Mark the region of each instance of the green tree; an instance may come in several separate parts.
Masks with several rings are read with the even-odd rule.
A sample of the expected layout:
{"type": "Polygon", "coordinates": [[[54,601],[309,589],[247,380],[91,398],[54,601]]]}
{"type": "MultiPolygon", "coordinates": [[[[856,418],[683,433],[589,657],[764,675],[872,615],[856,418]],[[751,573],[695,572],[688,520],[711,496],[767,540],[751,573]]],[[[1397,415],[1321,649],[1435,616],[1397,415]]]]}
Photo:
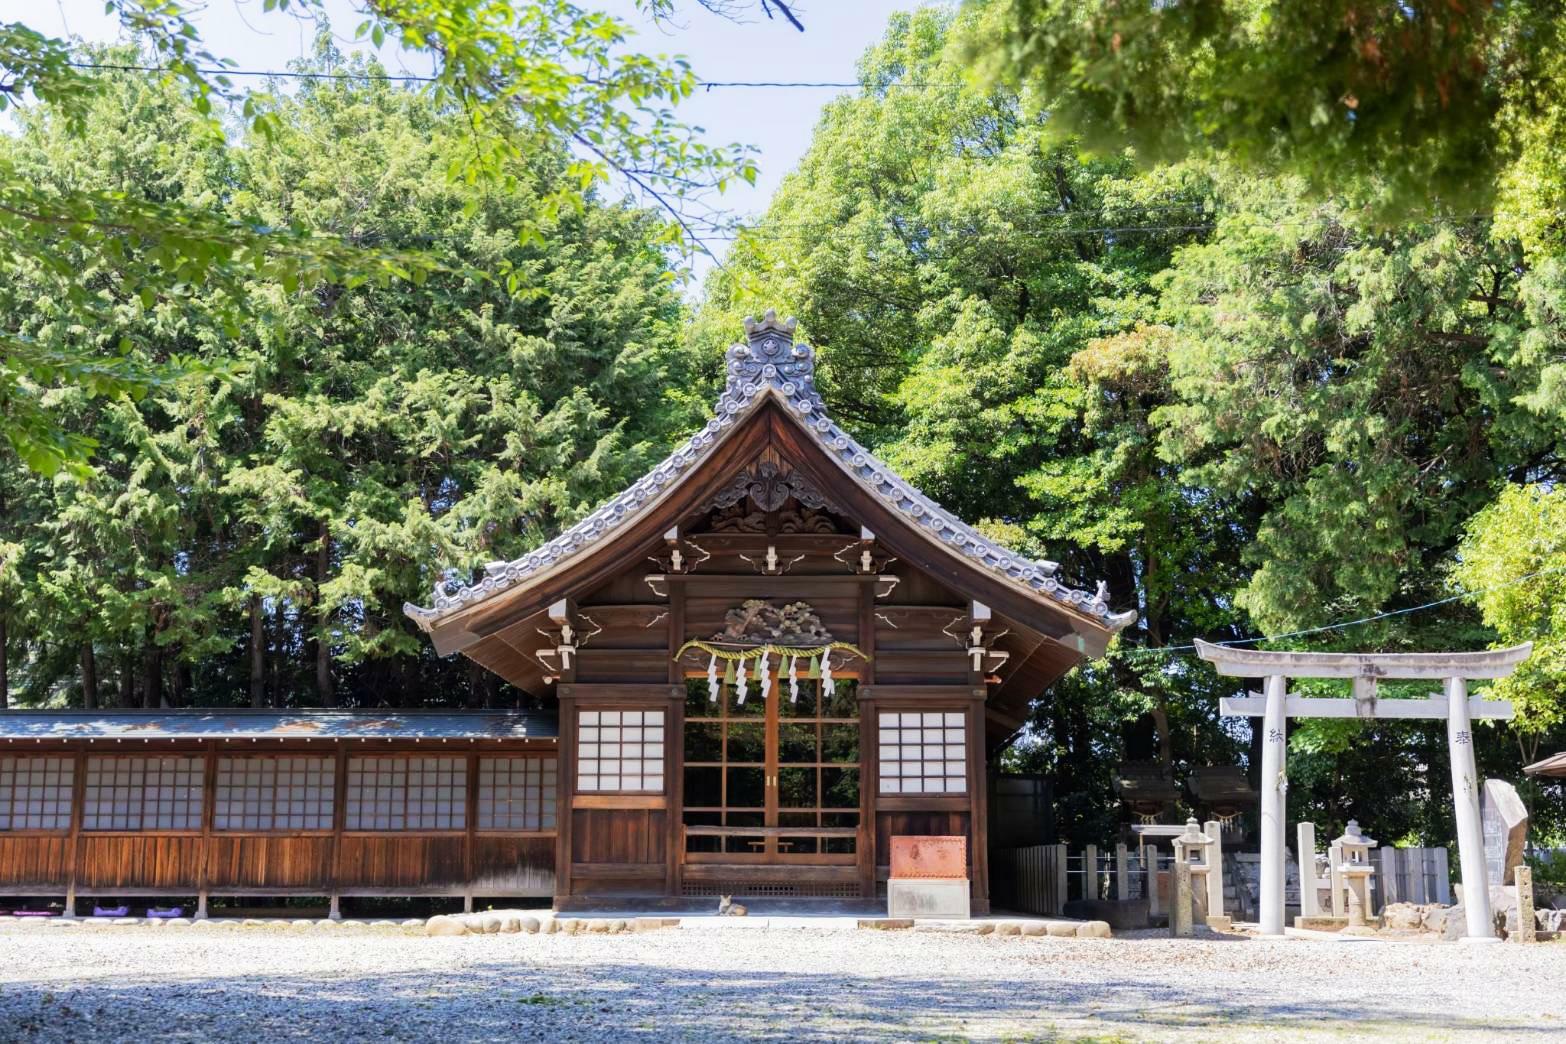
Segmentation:
{"type": "MultiPolygon", "coordinates": [[[[659,215],[589,195],[542,229],[544,241],[516,237],[573,162],[562,148],[515,167],[507,191],[445,179],[443,169],[468,134],[463,115],[389,83],[324,46],[309,70],[350,74],[271,100],[279,129],[214,151],[191,125],[181,92],[127,73],[94,98],[81,135],[45,118],[27,122],[12,151],[42,185],[67,177],[139,185],[186,199],[222,198],[225,220],[296,227],[341,241],[437,253],[454,261],[420,281],[319,280],[297,285],[259,273],[247,283],[249,320],[231,332],[204,311],[131,302],[122,321],[150,357],[173,349],[234,364],[225,380],[196,372],[153,389],[139,401],[99,399],[67,386],[48,394],[65,431],[93,430],[101,441],[96,469],[45,477],[6,462],[7,531],[23,548],[15,570],[25,603],[10,644],[26,644],[24,698],[81,700],[94,690],[104,703],[417,703],[508,699],[476,672],[434,658],[399,612],[402,602],[427,598],[432,560],[473,568],[536,544],[636,477],[695,421],[681,395],[649,395],[647,388],[685,385],[679,301],[659,215]]],[[[10,287],[5,320],[20,323],[41,310],[26,284],[10,287]]]]}
{"type": "MultiPolygon", "coordinates": [[[[219,192],[207,198],[159,198],[61,178],[39,186],[0,151],[0,227],[12,272],[46,287],[54,322],[41,329],[0,328],[0,434],[30,467],[48,473],[66,464],[81,470],[95,443],[91,430],[62,430],[43,401],[51,389],[70,387],[94,397],[140,396],[191,367],[178,356],[147,360],[147,346],[116,324],[126,301],[206,311],[209,324],[232,331],[253,317],[247,283],[257,277],[291,286],[421,276],[447,263],[417,246],[396,251],[340,240],[299,223],[271,225],[242,221],[219,192]],[[89,285],[64,258],[82,258],[99,280],[89,285]]],[[[559,156],[565,172],[538,193],[533,210],[519,214],[512,235],[534,242],[560,214],[581,211],[591,190],[616,175],[669,208],[665,237],[677,240],[684,215],[679,200],[737,177],[752,178],[755,170],[743,148],[709,146],[672,115],[672,106],[693,91],[696,79],[685,62],[624,52],[625,24],[560,0],[360,0],[357,36],[379,46],[387,41],[430,57],[434,70],[421,90],[435,108],[464,114],[462,142],[447,154],[439,176],[509,192],[518,167],[539,153],[559,156]]],[[[96,99],[109,87],[102,66],[144,69],[188,104],[181,118],[223,149],[225,111],[235,111],[251,134],[274,140],[283,130],[266,95],[239,93],[222,69],[231,65],[206,50],[184,0],[108,0],[108,8],[146,52],[86,52],[17,21],[0,23],[0,110],[29,97],[69,135],[85,138],[96,99]]],[[[322,0],[266,0],[263,10],[324,20],[322,0]]]]}
{"type": "Polygon", "coordinates": [[[1056,135],[1076,135],[1109,153],[1130,144],[1147,163],[1197,156],[1216,157],[1251,171],[1299,177],[1315,195],[1366,202],[1383,218],[1442,210],[1465,214],[1500,200],[1506,232],[1532,242],[1557,239],[1566,198],[1561,130],[1566,119],[1566,11],[1557,0],[1508,0],[1498,3],[1411,2],[1369,5],[1348,0],[1199,0],[1167,4],[1153,0],[968,0],[978,14],[958,46],[983,77],[1028,87],[1039,105],[1047,103],[1056,135]]]}

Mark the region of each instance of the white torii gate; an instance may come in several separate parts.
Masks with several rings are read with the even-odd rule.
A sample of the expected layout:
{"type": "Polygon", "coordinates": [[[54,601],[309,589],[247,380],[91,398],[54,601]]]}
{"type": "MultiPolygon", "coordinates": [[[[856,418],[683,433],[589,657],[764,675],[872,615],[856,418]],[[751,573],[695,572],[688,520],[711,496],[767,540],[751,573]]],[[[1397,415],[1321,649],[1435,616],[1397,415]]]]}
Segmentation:
{"type": "Polygon", "coordinates": [[[1260,789],[1260,926],[1263,936],[1282,936],[1284,929],[1286,719],[1290,717],[1337,717],[1446,719],[1468,941],[1495,941],[1479,811],[1479,782],[1473,753],[1471,719],[1512,719],[1511,703],[1468,697],[1468,680],[1507,677],[1532,651],[1531,643],[1500,650],[1478,652],[1369,654],[1270,651],[1237,648],[1196,641],[1197,653],[1222,675],[1265,679],[1264,695],[1221,699],[1219,712],[1225,716],[1263,717],[1264,727],[1260,789]],[[1381,679],[1443,679],[1445,694],[1425,699],[1377,700],[1377,682],[1381,679]],[[1290,678],[1351,678],[1353,700],[1289,696],[1286,689],[1290,678]]]}

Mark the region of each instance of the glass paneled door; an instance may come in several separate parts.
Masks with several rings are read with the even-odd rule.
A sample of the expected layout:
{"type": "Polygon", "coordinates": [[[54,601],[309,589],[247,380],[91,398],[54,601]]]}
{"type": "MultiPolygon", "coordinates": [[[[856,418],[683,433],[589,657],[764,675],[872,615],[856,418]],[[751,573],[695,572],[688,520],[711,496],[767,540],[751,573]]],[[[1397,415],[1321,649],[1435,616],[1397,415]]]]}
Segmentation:
{"type": "Polygon", "coordinates": [[[791,694],[787,679],[774,680],[764,700],[754,679],[743,688],[724,685],[714,701],[703,677],[688,680],[684,745],[684,815],[687,862],[803,864],[855,864],[860,813],[860,745],[857,682],[839,677],[831,694],[824,693],[818,681],[800,679],[797,697],[791,694]]]}

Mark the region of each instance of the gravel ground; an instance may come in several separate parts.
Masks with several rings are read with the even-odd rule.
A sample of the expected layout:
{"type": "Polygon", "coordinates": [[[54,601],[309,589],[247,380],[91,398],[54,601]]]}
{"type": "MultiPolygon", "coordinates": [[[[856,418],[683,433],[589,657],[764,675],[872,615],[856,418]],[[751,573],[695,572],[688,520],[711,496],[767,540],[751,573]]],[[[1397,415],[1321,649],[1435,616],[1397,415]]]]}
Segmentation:
{"type": "Polygon", "coordinates": [[[1218,940],[1001,938],[916,931],[865,931],[837,921],[802,927],[752,918],[748,922],[711,920],[652,932],[617,935],[499,935],[435,938],[397,927],[166,927],[16,924],[0,926],[0,1039],[26,1041],[102,1039],[269,1040],[306,1038],[357,1041],[535,1039],[622,1041],[762,1039],[1245,1040],[1536,1040],[1566,1038],[1566,944],[1467,946],[1439,943],[1218,940]]]}

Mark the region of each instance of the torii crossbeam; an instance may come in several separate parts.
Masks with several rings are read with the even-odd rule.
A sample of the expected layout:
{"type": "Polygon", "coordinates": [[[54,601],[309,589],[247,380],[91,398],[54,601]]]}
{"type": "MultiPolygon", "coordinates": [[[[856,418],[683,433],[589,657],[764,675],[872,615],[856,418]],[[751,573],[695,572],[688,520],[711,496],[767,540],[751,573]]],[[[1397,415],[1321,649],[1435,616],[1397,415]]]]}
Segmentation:
{"type": "Polygon", "coordinates": [[[1263,935],[1282,936],[1284,927],[1286,719],[1290,717],[1333,717],[1446,719],[1460,860],[1467,936],[1470,941],[1495,941],[1485,867],[1479,805],[1479,785],[1473,752],[1471,720],[1513,718],[1510,702],[1469,699],[1468,680],[1506,677],[1531,654],[1532,643],[1501,650],[1447,653],[1351,653],[1289,652],[1233,648],[1196,641],[1197,653],[1222,675],[1264,679],[1264,695],[1221,699],[1220,714],[1264,718],[1261,778],[1260,928],[1263,935]],[[1444,694],[1427,699],[1377,699],[1377,682],[1382,679],[1430,679],[1444,682],[1444,694]],[[1353,680],[1353,700],[1288,696],[1290,678],[1336,678],[1353,680]]]}

